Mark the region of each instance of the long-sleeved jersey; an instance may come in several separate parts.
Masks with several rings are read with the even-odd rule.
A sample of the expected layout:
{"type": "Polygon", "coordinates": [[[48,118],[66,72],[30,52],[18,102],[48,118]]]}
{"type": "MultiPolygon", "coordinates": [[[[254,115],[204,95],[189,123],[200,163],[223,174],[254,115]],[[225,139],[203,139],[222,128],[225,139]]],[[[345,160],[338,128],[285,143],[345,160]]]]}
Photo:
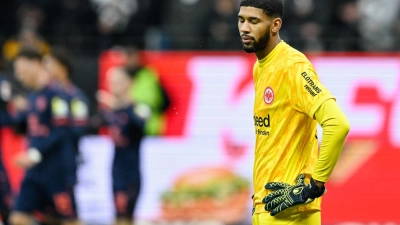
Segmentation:
{"type": "MultiPolygon", "coordinates": [[[[0,128],[12,125],[12,118],[7,108],[8,102],[12,95],[12,88],[10,82],[5,79],[1,74],[0,77],[0,128]]],[[[10,185],[9,182],[7,172],[4,166],[2,158],[2,154],[0,151],[0,212],[7,210],[10,206],[7,200],[11,195],[10,185]]]]}
{"type": "Polygon", "coordinates": [[[35,180],[45,181],[49,180],[53,182],[57,180],[60,184],[65,183],[66,178],[63,172],[63,158],[62,149],[68,146],[71,148],[71,139],[67,125],[68,123],[69,109],[66,95],[52,85],[49,85],[39,91],[31,93],[28,97],[29,107],[27,111],[19,113],[15,119],[18,124],[26,123],[26,135],[28,142],[28,147],[37,149],[41,153],[42,159],[40,163],[27,170],[26,176],[35,180]]]}
{"type": "Polygon", "coordinates": [[[138,117],[137,108],[134,104],[114,111],[106,111],[104,114],[104,119],[110,130],[111,136],[114,142],[115,148],[115,152],[112,170],[114,187],[122,187],[130,183],[140,182],[140,159],[139,155],[140,151],[140,146],[144,133],[145,119],[139,116],[138,117]]]}
{"type": "MultiPolygon", "coordinates": [[[[282,41],[263,59],[259,60],[255,63],[253,76],[255,85],[254,120],[256,139],[254,169],[254,195],[255,213],[266,213],[262,199],[270,192],[263,187],[267,182],[283,182],[294,184],[296,177],[300,174],[305,174],[307,184],[314,171],[319,154],[318,145],[318,140],[316,135],[317,125],[314,115],[318,108],[326,101],[334,98],[327,88],[321,83],[313,66],[305,56],[282,41]]],[[[320,210],[321,197],[311,203],[291,208],[287,210],[293,213],[314,210],[320,210]]],[[[271,221],[275,220],[271,217],[271,221]]]]}
{"type": "Polygon", "coordinates": [[[79,141],[82,136],[86,134],[87,130],[87,125],[89,113],[89,103],[88,99],[84,93],[77,87],[72,84],[66,88],[61,90],[66,93],[66,96],[69,107],[68,129],[72,138],[72,142],[71,149],[64,148],[64,162],[68,185],[74,185],[77,179],[76,176],[77,167],[79,162],[79,141]]]}

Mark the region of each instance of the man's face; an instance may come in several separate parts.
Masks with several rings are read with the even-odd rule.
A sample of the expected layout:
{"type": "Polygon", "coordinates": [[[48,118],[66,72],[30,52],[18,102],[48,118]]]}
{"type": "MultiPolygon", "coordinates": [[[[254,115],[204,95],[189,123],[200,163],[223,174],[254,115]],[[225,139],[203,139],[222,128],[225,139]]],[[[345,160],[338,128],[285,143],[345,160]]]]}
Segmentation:
{"type": "Polygon", "coordinates": [[[240,34],[242,41],[244,51],[250,53],[258,51],[265,49],[267,45],[270,38],[270,33],[271,19],[266,15],[264,13],[262,9],[251,7],[247,7],[241,6],[238,16],[238,26],[240,34]]]}
{"type": "Polygon", "coordinates": [[[46,56],[42,58],[44,59],[42,60],[43,64],[44,67],[51,76],[51,77],[56,79],[57,80],[61,79],[60,78],[59,75],[62,74],[63,74],[63,65],[56,60],[56,59],[49,55],[46,56]]]}
{"type": "Polygon", "coordinates": [[[127,75],[125,71],[119,68],[115,68],[114,70],[113,68],[109,76],[109,84],[110,90],[113,95],[117,97],[120,97],[124,95],[129,92],[130,88],[131,88],[132,82],[128,75],[127,75]]]}
{"type": "Polygon", "coordinates": [[[41,63],[37,60],[31,60],[26,58],[20,57],[14,61],[15,78],[24,86],[28,88],[34,88],[35,80],[37,78],[34,71],[36,71],[38,65],[36,64],[41,63]]]}

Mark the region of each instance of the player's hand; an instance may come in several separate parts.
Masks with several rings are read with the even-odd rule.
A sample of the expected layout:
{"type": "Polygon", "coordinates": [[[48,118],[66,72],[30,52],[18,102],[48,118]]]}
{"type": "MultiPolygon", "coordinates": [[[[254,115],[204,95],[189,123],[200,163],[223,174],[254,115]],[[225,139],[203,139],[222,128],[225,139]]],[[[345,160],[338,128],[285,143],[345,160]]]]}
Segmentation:
{"type": "Polygon", "coordinates": [[[27,152],[23,152],[18,155],[17,156],[15,160],[15,164],[18,166],[26,169],[31,168],[37,164],[38,163],[34,162],[28,154],[27,152]]]}
{"type": "Polygon", "coordinates": [[[316,185],[315,181],[311,178],[309,185],[305,185],[304,181],[305,177],[303,173],[297,177],[295,185],[290,185],[286,183],[280,182],[271,182],[266,184],[265,188],[273,191],[265,197],[262,201],[265,205],[265,210],[270,211],[270,215],[273,216],[286,209],[287,208],[300,204],[313,202],[312,201],[316,198],[320,197],[327,192],[323,185],[321,188],[316,185]]]}

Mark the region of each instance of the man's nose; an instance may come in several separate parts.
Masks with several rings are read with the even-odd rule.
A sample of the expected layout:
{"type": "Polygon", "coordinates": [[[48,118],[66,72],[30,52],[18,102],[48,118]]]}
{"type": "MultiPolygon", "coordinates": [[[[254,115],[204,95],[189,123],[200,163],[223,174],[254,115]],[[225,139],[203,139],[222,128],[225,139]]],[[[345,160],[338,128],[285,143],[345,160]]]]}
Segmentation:
{"type": "Polygon", "coordinates": [[[246,21],[244,21],[240,26],[239,30],[240,30],[241,33],[250,33],[250,27],[248,22],[246,21]]]}

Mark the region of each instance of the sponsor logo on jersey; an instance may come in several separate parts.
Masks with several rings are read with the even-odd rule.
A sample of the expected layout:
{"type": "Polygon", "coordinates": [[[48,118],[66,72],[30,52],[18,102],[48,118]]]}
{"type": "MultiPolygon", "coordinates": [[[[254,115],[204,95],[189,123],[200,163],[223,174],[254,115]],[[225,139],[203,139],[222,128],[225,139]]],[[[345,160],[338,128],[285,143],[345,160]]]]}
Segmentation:
{"type": "Polygon", "coordinates": [[[264,100],[266,104],[271,104],[273,102],[274,98],[274,92],[272,88],[271,87],[267,87],[264,92],[264,100]]]}
{"type": "Polygon", "coordinates": [[[317,85],[310,77],[306,72],[305,72],[301,73],[301,74],[304,79],[308,83],[304,85],[304,87],[313,97],[317,95],[317,94],[321,92],[321,90],[317,85]]]}
{"type": "Polygon", "coordinates": [[[314,92],[308,85],[304,85],[304,87],[313,97],[317,95],[318,94],[314,92]]]}
{"type": "Polygon", "coordinates": [[[263,128],[269,128],[270,126],[270,116],[269,114],[265,117],[260,117],[256,115],[253,117],[254,121],[254,126],[255,124],[256,129],[255,133],[258,135],[262,135],[267,136],[269,135],[269,131],[264,130],[263,128]]]}
{"type": "Polygon", "coordinates": [[[270,127],[270,116],[269,114],[265,117],[259,117],[255,115],[253,118],[254,118],[254,125],[257,127],[270,127]]]}

